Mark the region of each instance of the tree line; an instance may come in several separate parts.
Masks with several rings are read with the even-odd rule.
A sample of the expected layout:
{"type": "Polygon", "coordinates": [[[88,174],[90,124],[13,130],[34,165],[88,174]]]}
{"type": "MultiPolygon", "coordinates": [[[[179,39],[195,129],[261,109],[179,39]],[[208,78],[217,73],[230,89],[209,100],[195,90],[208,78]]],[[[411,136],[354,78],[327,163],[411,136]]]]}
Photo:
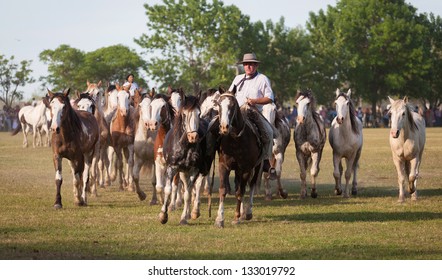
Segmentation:
{"type": "MultiPolygon", "coordinates": [[[[86,80],[109,82],[121,81],[128,73],[133,73],[137,82],[145,89],[153,81],[159,85],[160,91],[170,85],[182,87],[188,94],[219,86],[228,87],[235,75],[243,70],[238,63],[244,53],[255,52],[261,61],[259,70],[271,79],[274,92],[279,102],[291,102],[298,89],[312,89],[320,104],[330,104],[334,98],[333,94],[337,88],[352,88],[353,95],[372,105],[372,110],[376,112],[376,106],[389,95],[401,97],[406,95],[429,103],[433,106],[439,106],[442,89],[442,19],[434,14],[418,14],[416,8],[402,0],[340,0],[336,4],[316,13],[311,12],[305,27],[286,27],[283,16],[275,23],[270,20],[253,22],[234,5],[225,5],[222,1],[188,0],[163,0],[162,4],[154,5],[144,4],[147,17],[146,33],[133,40],[144,50],[142,56],[126,46],[120,45],[105,47],[87,53],[64,44],[53,50],[45,50],[40,53],[40,60],[48,65],[48,75],[40,78],[43,87],[49,86],[61,89],[68,87],[82,91],[86,80]],[[144,77],[150,77],[152,81],[147,81],[144,77]]],[[[13,84],[30,82],[30,71],[26,72],[0,54],[1,101],[6,100],[5,93],[11,92],[11,87],[5,88],[8,79],[13,84]],[[9,72],[9,76],[2,74],[13,65],[16,69],[9,72]]],[[[29,61],[22,61],[20,66],[29,71],[29,61]]]]}

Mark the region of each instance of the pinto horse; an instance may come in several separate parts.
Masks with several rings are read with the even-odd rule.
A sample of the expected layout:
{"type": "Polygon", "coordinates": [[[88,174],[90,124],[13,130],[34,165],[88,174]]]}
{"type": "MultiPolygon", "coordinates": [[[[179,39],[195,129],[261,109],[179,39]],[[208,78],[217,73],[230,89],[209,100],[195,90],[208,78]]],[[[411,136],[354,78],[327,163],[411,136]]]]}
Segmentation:
{"type": "MultiPolygon", "coordinates": [[[[143,166],[147,166],[147,172],[151,174],[152,182],[154,188],[150,204],[154,206],[157,202],[157,194],[155,188],[155,176],[154,172],[155,168],[154,153],[154,143],[157,133],[156,131],[152,131],[148,129],[148,123],[150,119],[150,104],[155,93],[154,88],[150,93],[141,95],[138,91],[135,91],[134,101],[135,107],[135,112],[134,116],[135,126],[134,151],[134,157],[133,178],[137,192],[142,192],[139,185],[140,175],[140,171],[143,166]]],[[[141,200],[144,197],[140,197],[141,200]]]]}
{"type": "MultiPolygon", "coordinates": [[[[80,206],[87,205],[86,189],[89,183],[89,172],[96,149],[96,144],[99,138],[99,130],[97,122],[94,116],[90,113],[86,111],[77,111],[72,108],[70,102],[68,95],[70,90],[68,89],[61,93],[54,93],[48,90],[48,100],[45,99],[46,104],[50,109],[52,118],[51,131],[51,139],[55,172],[56,197],[54,207],[56,209],[62,208],[61,188],[62,182],[62,158],[68,158],[72,170],[73,178],[75,204],[80,206]]],[[[96,171],[91,167],[91,173],[96,171]]]]}
{"type": "Polygon", "coordinates": [[[316,103],[313,95],[310,90],[302,92],[298,92],[296,99],[296,103],[298,104],[298,113],[297,120],[294,132],[294,139],[296,150],[296,155],[300,168],[301,190],[300,198],[305,198],[307,195],[306,182],[306,171],[310,166],[310,172],[312,184],[311,195],[312,199],[317,197],[316,186],[316,178],[320,170],[319,166],[321,159],[323,150],[326,140],[326,132],[324,124],[318,113],[316,111],[316,103]]]}
{"type": "Polygon", "coordinates": [[[254,190],[262,174],[262,165],[264,157],[264,151],[255,127],[248,119],[247,114],[247,105],[240,108],[235,96],[236,90],[236,85],[232,92],[222,92],[218,101],[218,119],[212,120],[213,123],[219,122],[219,146],[218,150],[219,160],[219,176],[220,180],[219,193],[220,201],[217,216],[215,222],[215,226],[220,227],[224,227],[224,203],[227,192],[230,188],[229,181],[229,175],[232,170],[235,170],[235,194],[237,202],[233,224],[237,224],[243,219],[250,220],[253,216],[252,211],[254,190]],[[247,183],[250,188],[250,195],[249,202],[245,211],[243,201],[247,183]]]}
{"type": "Polygon", "coordinates": [[[175,115],[175,110],[169,101],[170,97],[163,94],[156,94],[153,99],[150,105],[151,114],[150,119],[148,122],[148,128],[153,131],[157,131],[157,135],[155,139],[154,146],[155,172],[156,190],[157,196],[163,205],[163,191],[166,183],[165,179],[166,163],[163,151],[165,137],[168,131],[172,128],[175,115]]]}
{"type": "Polygon", "coordinates": [[[399,197],[398,202],[402,204],[405,200],[404,189],[408,176],[408,191],[411,195],[412,200],[417,200],[417,180],[419,176],[419,170],[426,140],[425,121],[418,113],[414,112],[412,107],[408,102],[407,96],[402,100],[394,100],[389,97],[391,105],[390,111],[391,115],[391,127],[389,140],[394,164],[397,170],[399,190],[399,197]]]}
{"type": "MultiPolygon", "coordinates": [[[[284,155],[287,147],[290,141],[290,129],[289,124],[286,118],[277,111],[277,107],[274,103],[270,103],[263,106],[262,114],[269,122],[275,129],[278,132],[276,138],[273,140],[272,157],[270,160],[270,165],[275,167],[276,173],[276,178],[279,195],[283,198],[286,199],[288,196],[287,190],[282,187],[281,178],[282,169],[282,165],[284,161],[284,155]]],[[[264,172],[264,176],[265,195],[266,193],[265,200],[272,200],[272,192],[270,184],[270,179],[269,175],[264,172]]]]}
{"type": "Polygon", "coordinates": [[[199,118],[199,97],[191,96],[186,96],[180,110],[176,116],[174,123],[173,129],[169,130],[164,141],[164,155],[166,163],[166,182],[164,203],[159,217],[162,224],[166,223],[168,219],[168,204],[170,201],[169,197],[172,192],[172,183],[178,172],[184,187],[184,207],[181,217],[180,224],[187,224],[187,221],[191,216],[193,220],[200,216],[200,184],[196,184],[196,188],[193,208],[190,214],[191,190],[200,174],[204,176],[207,175],[213,160],[213,153],[207,150],[206,134],[209,123],[199,118]]]}
{"type": "Polygon", "coordinates": [[[337,89],[335,102],[337,115],[332,122],[329,133],[329,142],[333,151],[333,160],[334,170],[333,175],[335,179],[335,193],[338,195],[342,194],[341,178],[343,173],[342,159],[345,158],[346,162],[346,169],[345,176],[346,182],[344,192],[344,197],[349,197],[349,181],[353,172],[352,190],[351,195],[357,195],[357,175],[358,165],[363,143],[362,126],[361,122],[355,113],[355,109],[351,99],[351,92],[350,88],[346,94],[337,89]]]}

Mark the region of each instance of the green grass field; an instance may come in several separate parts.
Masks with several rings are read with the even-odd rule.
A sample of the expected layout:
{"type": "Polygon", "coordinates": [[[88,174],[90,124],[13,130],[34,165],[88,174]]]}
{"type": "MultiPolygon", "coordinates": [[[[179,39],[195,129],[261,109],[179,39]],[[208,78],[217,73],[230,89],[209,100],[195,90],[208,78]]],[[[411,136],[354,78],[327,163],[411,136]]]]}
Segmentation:
{"type": "MultiPolygon", "coordinates": [[[[207,199],[203,196],[201,218],[190,221],[189,226],[179,226],[181,210],[170,213],[168,223],[164,226],[157,221],[161,206],[149,206],[149,199],[140,203],[135,193],[118,191],[116,184],[106,189],[99,189],[99,197],[89,197],[88,207],[76,207],[73,202],[72,177],[67,160],[63,160],[63,209],[58,211],[53,209],[55,195],[54,172],[51,148],[22,148],[22,135],[11,136],[4,132],[0,133],[0,259],[144,259],[247,259],[251,260],[268,259],[334,260],[351,259],[442,259],[442,174],[439,168],[442,161],[442,128],[429,128],[418,187],[419,201],[411,201],[408,195],[406,203],[398,204],[397,174],[392,161],[387,129],[365,129],[359,176],[359,195],[346,199],[334,195],[334,181],[332,173],[331,149],[327,141],[318,178],[318,198],[299,199],[299,169],[295,157],[293,139],[287,151],[283,171],[283,184],[290,194],[288,199],[277,198],[270,202],[264,201],[263,190],[255,197],[254,218],[239,225],[232,225],[234,211],[233,196],[228,196],[225,212],[226,220],[224,229],[215,228],[214,222],[218,201],[217,189],[213,199],[212,217],[208,218],[207,199]]],[[[150,181],[145,174],[141,182],[149,198],[151,194],[150,181]]]]}

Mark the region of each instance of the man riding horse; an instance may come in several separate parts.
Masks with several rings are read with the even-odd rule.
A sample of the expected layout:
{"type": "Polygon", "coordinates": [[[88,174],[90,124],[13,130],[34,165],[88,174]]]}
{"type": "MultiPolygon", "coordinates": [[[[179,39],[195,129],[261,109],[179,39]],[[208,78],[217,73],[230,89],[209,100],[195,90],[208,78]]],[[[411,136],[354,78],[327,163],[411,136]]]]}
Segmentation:
{"type": "Polygon", "coordinates": [[[274,129],[271,124],[267,121],[261,113],[263,105],[274,102],[274,95],[270,84],[270,80],[264,74],[257,72],[260,61],[258,61],[254,53],[248,53],[243,56],[242,64],[244,68],[245,74],[236,75],[229,89],[231,92],[236,85],[236,98],[240,107],[247,103],[250,106],[247,114],[250,120],[256,125],[264,151],[264,165],[263,170],[269,173],[270,179],[276,179],[276,172],[274,168],[270,166],[269,160],[272,155],[273,139],[275,134],[274,129]]]}

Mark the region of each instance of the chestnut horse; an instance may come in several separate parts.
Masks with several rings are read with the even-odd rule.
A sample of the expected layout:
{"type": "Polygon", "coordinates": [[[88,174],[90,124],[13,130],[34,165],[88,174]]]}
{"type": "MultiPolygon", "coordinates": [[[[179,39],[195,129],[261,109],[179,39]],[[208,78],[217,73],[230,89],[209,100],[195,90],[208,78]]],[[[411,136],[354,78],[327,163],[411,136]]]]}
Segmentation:
{"type": "Polygon", "coordinates": [[[391,127],[389,140],[394,164],[397,170],[399,190],[399,197],[398,202],[402,204],[405,200],[404,189],[408,178],[408,191],[411,195],[412,200],[417,200],[417,180],[419,176],[419,169],[422,159],[426,139],[425,122],[422,116],[413,111],[413,107],[408,102],[407,96],[401,100],[394,100],[389,97],[391,105],[390,111],[391,115],[391,127]]]}
{"type": "MultiPolygon", "coordinates": [[[[70,90],[68,89],[61,93],[54,93],[48,90],[48,100],[44,99],[51,112],[52,119],[51,130],[51,139],[53,154],[53,159],[56,175],[55,173],[56,195],[54,208],[58,209],[62,208],[61,188],[62,182],[62,158],[68,158],[72,170],[73,178],[75,204],[80,206],[87,205],[86,189],[89,183],[89,172],[95,152],[96,144],[99,138],[99,130],[97,122],[95,118],[91,113],[84,111],[77,111],[72,108],[70,102],[68,95],[70,90]]],[[[96,171],[91,167],[91,173],[96,171]]]]}
{"type": "Polygon", "coordinates": [[[300,198],[305,198],[307,194],[306,183],[306,173],[309,166],[312,184],[311,195],[312,199],[317,197],[316,186],[316,178],[320,170],[319,166],[321,159],[323,150],[326,140],[326,132],[323,120],[320,117],[316,110],[316,106],[315,99],[310,90],[302,92],[298,92],[296,99],[296,103],[298,104],[298,113],[297,120],[294,132],[294,139],[295,143],[297,160],[300,168],[301,190],[300,198]]]}
{"type": "Polygon", "coordinates": [[[252,211],[254,190],[262,174],[262,166],[264,155],[264,151],[255,127],[248,119],[247,114],[247,105],[240,108],[235,96],[236,90],[236,85],[232,92],[222,92],[218,101],[218,119],[212,120],[210,127],[217,122],[219,122],[219,147],[218,151],[219,159],[219,176],[220,180],[219,193],[220,201],[217,216],[215,222],[215,226],[224,227],[224,203],[227,192],[230,188],[229,181],[229,175],[232,170],[235,170],[235,194],[237,202],[233,224],[238,224],[243,219],[250,220],[253,216],[252,211]],[[250,195],[249,202],[245,211],[243,201],[247,183],[250,188],[250,195]]]}

